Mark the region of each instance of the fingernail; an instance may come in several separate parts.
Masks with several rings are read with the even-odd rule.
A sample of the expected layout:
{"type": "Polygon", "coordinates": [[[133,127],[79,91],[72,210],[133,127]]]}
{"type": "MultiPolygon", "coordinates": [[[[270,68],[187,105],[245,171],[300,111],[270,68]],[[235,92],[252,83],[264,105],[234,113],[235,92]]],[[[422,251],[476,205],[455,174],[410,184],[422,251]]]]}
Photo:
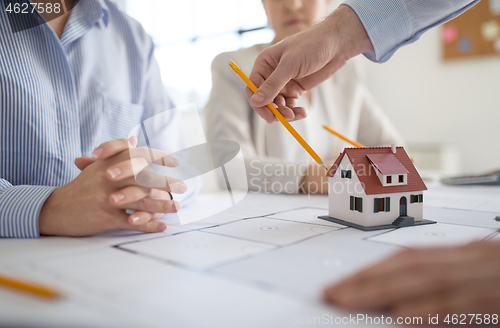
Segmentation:
{"type": "Polygon", "coordinates": [[[138,223],[140,219],[140,216],[136,216],[132,218],[133,223],[138,223]]]}
{"type": "Polygon", "coordinates": [[[263,92],[259,91],[257,91],[252,97],[252,102],[257,105],[260,105],[264,100],[265,96],[263,92]]]}
{"type": "Polygon", "coordinates": [[[162,232],[166,230],[167,226],[163,223],[159,223],[161,224],[158,224],[158,232],[162,232]]]}
{"type": "Polygon", "coordinates": [[[177,188],[177,189],[179,193],[183,193],[187,191],[188,187],[186,183],[182,182],[179,182],[177,188]]]}
{"type": "Polygon", "coordinates": [[[296,114],[295,117],[296,120],[299,120],[304,119],[303,115],[301,114],[296,114]]]}
{"type": "Polygon", "coordinates": [[[173,158],[172,156],[172,160],[173,164],[177,166],[177,164],[178,166],[180,162],[177,158],[173,158]]]}
{"type": "Polygon", "coordinates": [[[97,158],[103,153],[103,149],[101,148],[96,148],[92,153],[92,157],[97,158]]]}
{"type": "Polygon", "coordinates": [[[118,203],[126,197],[124,195],[119,193],[120,194],[114,194],[110,197],[112,197],[114,203],[118,203]]]}
{"type": "Polygon", "coordinates": [[[174,201],[173,205],[174,213],[176,213],[181,209],[181,205],[178,201],[174,201]]]}
{"type": "Polygon", "coordinates": [[[109,176],[113,179],[117,178],[118,176],[122,174],[122,172],[119,168],[115,167],[117,168],[108,169],[107,172],[109,176]]]}

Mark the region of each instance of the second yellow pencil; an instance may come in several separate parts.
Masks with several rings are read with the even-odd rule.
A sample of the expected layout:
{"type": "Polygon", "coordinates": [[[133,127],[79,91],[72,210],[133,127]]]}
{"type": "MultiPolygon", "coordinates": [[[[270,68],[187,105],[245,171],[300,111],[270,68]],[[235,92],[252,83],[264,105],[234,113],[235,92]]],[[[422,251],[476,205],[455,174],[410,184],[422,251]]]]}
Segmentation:
{"type": "Polygon", "coordinates": [[[335,135],[347,142],[354,146],[358,148],[363,148],[365,147],[361,144],[355,141],[349,139],[343,135],[336,131],[330,127],[326,125],[324,125],[324,129],[325,129],[335,135]]]}
{"type": "Polygon", "coordinates": [[[8,277],[0,274],[0,284],[11,288],[20,290],[41,296],[54,299],[54,298],[58,298],[62,295],[54,289],[35,283],[25,281],[15,278],[8,277]]]}

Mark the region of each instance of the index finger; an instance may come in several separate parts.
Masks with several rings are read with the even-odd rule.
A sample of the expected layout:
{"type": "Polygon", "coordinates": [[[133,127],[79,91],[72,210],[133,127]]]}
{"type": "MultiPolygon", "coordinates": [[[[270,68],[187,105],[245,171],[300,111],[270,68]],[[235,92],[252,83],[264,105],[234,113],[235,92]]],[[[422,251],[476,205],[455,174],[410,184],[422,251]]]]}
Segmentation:
{"type": "Polygon", "coordinates": [[[272,50],[272,46],[271,48],[267,48],[262,51],[257,57],[252,68],[249,78],[257,87],[260,87],[264,82],[272,73],[275,69],[279,61],[279,57],[276,61],[270,53],[272,50]]]}
{"type": "Polygon", "coordinates": [[[276,119],[272,112],[265,106],[261,107],[254,106],[251,102],[251,99],[254,93],[249,89],[251,88],[246,87],[246,90],[245,90],[248,101],[251,106],[259,116],[263,119],[268,123],[273,123],[276,119]]]}
{"type": "Polygon", "coordinates": [[[97,159],[101,160],[110,158],[119,154],[123,160],[127,159],[137,158],[139,157],[144,158],[147,162],[163,166],[174,167],[178,166],[179,161],[163,151],[147,147],[142,147],[136,148],[137,142],[137,138],[133,136],[127,140],[128,139],[118,139],[106,142],[101,145],[93,151],[92,156],[97,159]]]}
{"type": "MultiPolygon", "coordinates": [[[[264,79],[264,80],[250,100],[253,106],[262,107],[272,102],[283,90],[290,80],[297,76],[288,61],[279,61],[274,69],[270,66],[260,71],[259,66],[254,66],[252,72],[255,72],[255,75],[259,75],[262,77],[258,80],[264,79]],[[272,68],[270,75],[265,72],[270,70],[272,68]],[[260,74],[266,74],[265,76],[260,74]]],[[[263,63],[261,66],[267,64],[263,63]]]]}
{"type": "Polygon", "coordinates": [[[262,107],[272,102],[275,97],[279,94],[289,81],[297,75],[297,67],[289,57],[284,58],[284,54],[286,47],[282,42],[265,49],[259,53],[249,76],[250,79],[258,88],[255,94],[249,99],[251,104],[258,107],[262,107]]]}
{"type": "Polygon", "coordinates": [[[137,139],[134,135],[128,139],[117,139],[113,140],[103,143],[95,149],[92,153],[92,157],[99,159],[105,159],[113,156],[126,150],[134,148],[137,143],[137,139]]]}
{"type": "Polygon", "coordinates": [[[166,152],[159,150],[147,147],[140,147],[138,148],[131,149],[129,155],[130,159],[137,158],[143,158],[149,163],[150,163],[162,166],[171,167],[177,167],[181,161],[171,156],[166,152]]]}

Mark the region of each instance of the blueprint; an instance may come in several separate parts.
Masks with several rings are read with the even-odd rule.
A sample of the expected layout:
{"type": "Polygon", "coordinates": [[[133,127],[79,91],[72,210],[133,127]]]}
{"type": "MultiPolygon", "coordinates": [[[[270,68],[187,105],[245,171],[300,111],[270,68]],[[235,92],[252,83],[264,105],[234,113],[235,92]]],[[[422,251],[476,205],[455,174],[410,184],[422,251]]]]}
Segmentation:
{"type": "MultiPolygon", "coordinates": [[[[471,210],[477,204],[470,195],[449,194],[447,206],[462,198],[470,200],[454,207],[434,206],[445,193],[428,192],[425,197],[432,206],[424,207],[424,218],[435,220],[439,224],[380,231],[365,232],[319,219],[318,216],[328,214],[326,196],[249,194],[234,207],[201,220],[186,219],[184,224],[174,215],[163,217],[169,228],[163,233],[147,234],[117,230],[87,238],[65,238],[47,237],[36,240],[0,240],[0,272],[57,287],[66,296],[61,301],[50,302],[0,288],[0,325],[7,326],[11,323],[35,326],[68,327],[78,322],[81,327],[175,327],[289,327],[296,317],[346,316],[346,314],[322,303],[321,296],[323,288],[406,247],[453,245],[477,240],[498,238],[500,223],[494,220],[495,212],[471,210]]],[[[195,207],[186,207],[187,215],[183,218],[197,218],[196,208],[212,205],[217,195],[200,196],[195,207]]],[[[498,192],[487,195],[492,199],[498,192]]]]}

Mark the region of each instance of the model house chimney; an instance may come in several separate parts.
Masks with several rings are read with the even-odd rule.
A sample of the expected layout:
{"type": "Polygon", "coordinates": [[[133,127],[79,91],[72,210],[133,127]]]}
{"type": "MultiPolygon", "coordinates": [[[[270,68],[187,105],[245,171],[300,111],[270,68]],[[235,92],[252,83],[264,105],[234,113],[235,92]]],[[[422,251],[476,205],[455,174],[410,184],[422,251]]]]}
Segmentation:
{"type": "Polygon", "coordinates": [[[395,144],[391,144],[391,149],[393,154],[396,154],[396,145],[395,144]]]}

